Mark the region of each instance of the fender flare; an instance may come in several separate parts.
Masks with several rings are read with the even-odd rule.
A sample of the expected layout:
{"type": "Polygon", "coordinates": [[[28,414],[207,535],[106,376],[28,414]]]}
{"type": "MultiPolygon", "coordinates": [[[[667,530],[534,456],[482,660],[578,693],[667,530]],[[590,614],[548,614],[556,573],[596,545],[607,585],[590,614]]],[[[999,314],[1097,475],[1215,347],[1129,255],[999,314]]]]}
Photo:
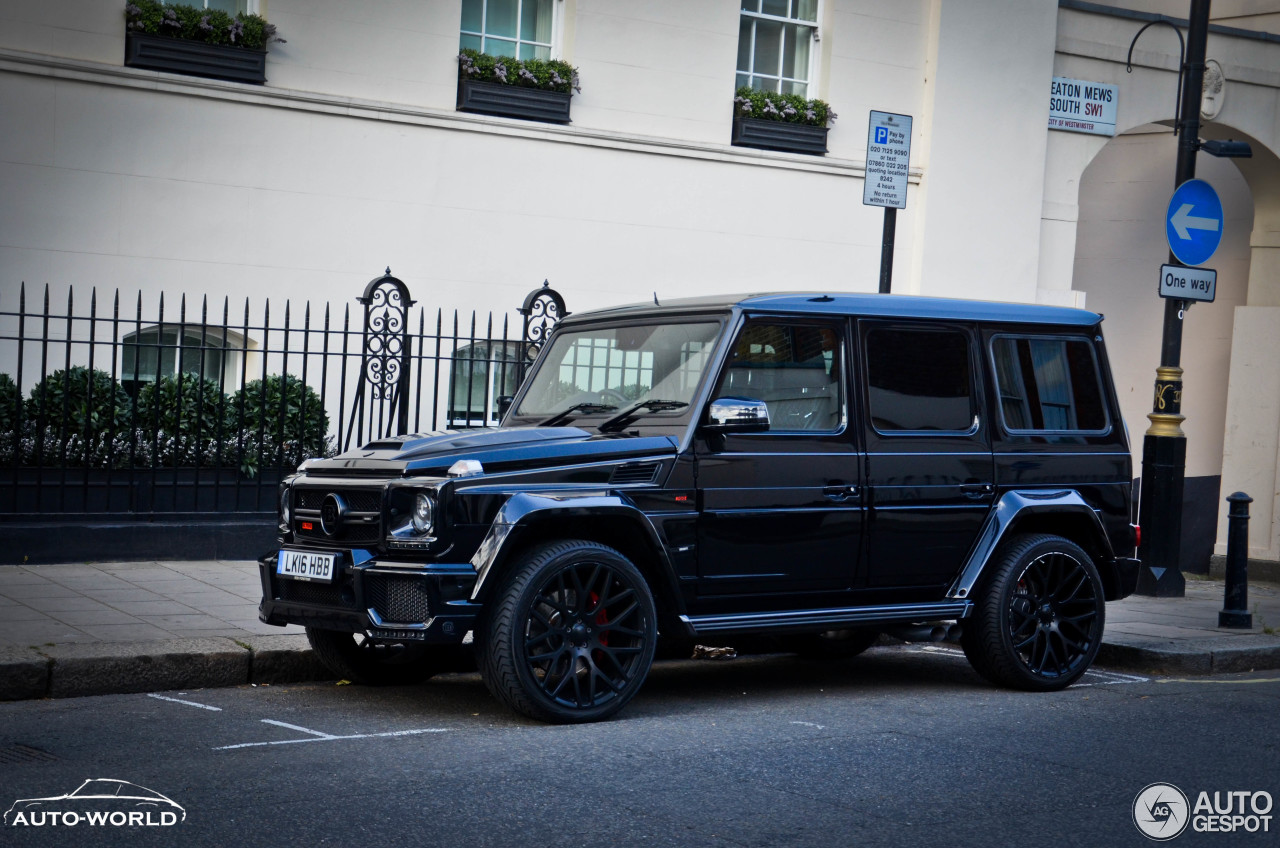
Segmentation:
{"type": "Polygon", "coordinates": [[[1114,552],[1097,512],[1075,490],[1031,491],[1004,492],[989,514],[960,574],[952,584],[945,596],[950,599],[968,599],[988,562],[1019,519],[1028,515],[1051,513],[1057,514],[1070,513],[1084,516],[1098,543],[1109,559],[1114,559],[1114,552]]]}
{"type": "Polygon", "coordinates": [[[664,545],[652,523],[642,511],[620,495],[598,492],[584,493],[547,492],[543,493],[515,493],[502,505],[470,562],[477,574],[470,598],[472,602],[478,601],[489,577],[507,549],[513,532],[547,518],[570,518],[579,519],[602,516],[623,517],[633,522],[644,535],[657,555],[657,578],[666,581],[668,585],[652,587],[655,593],[661,592],[678,599],[678,584],[664,545]]]}

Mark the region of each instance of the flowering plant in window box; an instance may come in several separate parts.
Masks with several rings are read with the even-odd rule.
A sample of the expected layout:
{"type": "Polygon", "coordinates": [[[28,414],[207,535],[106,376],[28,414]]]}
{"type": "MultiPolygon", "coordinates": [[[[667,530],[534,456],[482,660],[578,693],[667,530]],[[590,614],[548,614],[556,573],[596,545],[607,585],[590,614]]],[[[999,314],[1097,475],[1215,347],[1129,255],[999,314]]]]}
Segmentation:
{"type": "Polygon", "coordinates": [[[220,10],[162,3],[157,0],[132,0],[125,5],[126,33],[126,66],[259,84],[265,83],[265,48],[269,42],[285,42],[277,34],[276,28],[259,15],[239,13],[234,17],[220,10]]]}
{"type": "Polygon", "coordinates": [[[459,55],[459,78],[457,110],[558,123],[568,123],[570,99],[573,93],[581,91],[577,69],[562,60],[520,59],[488,55],[471,49],[463,49],[459,55]]]}
{"type": "Polygon", "coordinates": [[[733,128],[731,141],[733,145],[820,155],[826,153],[826,140],[829,124],[838,117],[826,102],[816,99],[808,100],[798,95],[769,92],[743,87],[735,92],[733,128]]]}

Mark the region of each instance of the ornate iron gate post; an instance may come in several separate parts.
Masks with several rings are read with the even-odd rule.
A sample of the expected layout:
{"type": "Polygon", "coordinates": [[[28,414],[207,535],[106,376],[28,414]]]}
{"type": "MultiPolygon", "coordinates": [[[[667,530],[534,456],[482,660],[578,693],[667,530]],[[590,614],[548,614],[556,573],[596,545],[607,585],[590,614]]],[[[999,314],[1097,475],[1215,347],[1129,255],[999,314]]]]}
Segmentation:
{"type": "Polygon", "coordinates": [[[551,331],[559,321],[570,314],[566,308],[564,299],[558,292],[550,287],[547,279],[542,286],[531,291],[526,297],[522,305],[518,310],[523,317],[523,326],[520,361],[518,365],[519,382],[522,382],[529,366],[536,357],[551,331]]]}
{"type": "Polygon", "coordinates": [[[365,442],[364,425],[367,417],[369,439],[405,434],[408,430],[411,342],[408,327],[408,310],[414,303],[404,282],[392,276],[388,267],[384,275],[370,281],[358,301],[364,306],[361,365],[352,411],[343,446],[343,450],[351,448],[353,429],[358,443],[365,442]]]}

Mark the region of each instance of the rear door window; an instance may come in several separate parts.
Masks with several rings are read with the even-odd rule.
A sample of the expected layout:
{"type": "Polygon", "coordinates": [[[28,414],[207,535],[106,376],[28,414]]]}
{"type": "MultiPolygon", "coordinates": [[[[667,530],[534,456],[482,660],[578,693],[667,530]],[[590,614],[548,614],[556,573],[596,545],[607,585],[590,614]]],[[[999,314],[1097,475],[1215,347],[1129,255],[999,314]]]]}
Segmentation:
{"type": "Polygon", "coordinates": [[[969,337],[964,331],[941,328],[904,328],[873,327],[866,333],[865,342],[869,412],[874,429],[883,434],[926,433],[966,433],[974,430],[976,421],[969,337]]]}
{"type": "Polygon", "coordinates": [[[1100,377],[1092,344],[1087,339],[999,335],[992,338],[991,347],[1004,427],[1010,432],[1103,432],[1109,425],[1100,377]]]}

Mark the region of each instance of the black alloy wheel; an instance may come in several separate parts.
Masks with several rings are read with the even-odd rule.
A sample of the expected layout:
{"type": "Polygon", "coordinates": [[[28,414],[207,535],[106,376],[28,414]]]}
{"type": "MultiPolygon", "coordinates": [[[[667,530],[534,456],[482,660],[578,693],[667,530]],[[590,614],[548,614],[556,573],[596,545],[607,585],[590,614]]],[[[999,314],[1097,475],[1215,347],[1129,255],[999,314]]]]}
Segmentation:
{"type": "Polygon", "coordinates": [[[616,550],[590,541],[563,541],[536,548],[525,557],[498,598],[481,649],[481,672],[490,691],[518,712],[536,719],[560,724],[604,720],[621,709],[638,692],[652,663],[656,642],[656,612],[648,585],[636,567],[616,550]]]}
{"type": "Polygon", "coordinates": [[[1069,540],[1049,534],[1017,536],[1004,546],[972,620],[966,625],[961,643],[970,662],[980,674],[995,683],[1031,691],[1054,691],[1070,686],[1086,672],[1100,649],[1105,619],[1105,598],[1098,571],[1087,553],[1069,540]]]}
{"type": "Polygon", "coordinates": [[[371,639],[361,633],[338,632],[307,627],[306,631],[309,642],[321,662],[340,679],[366,685],[408,685],[422,682],[439,672],[454,669],[449,667],[457,661],[452,652],[458,649],[454,646],[430,646],[417,642],[391,642],[371,639]]]}

